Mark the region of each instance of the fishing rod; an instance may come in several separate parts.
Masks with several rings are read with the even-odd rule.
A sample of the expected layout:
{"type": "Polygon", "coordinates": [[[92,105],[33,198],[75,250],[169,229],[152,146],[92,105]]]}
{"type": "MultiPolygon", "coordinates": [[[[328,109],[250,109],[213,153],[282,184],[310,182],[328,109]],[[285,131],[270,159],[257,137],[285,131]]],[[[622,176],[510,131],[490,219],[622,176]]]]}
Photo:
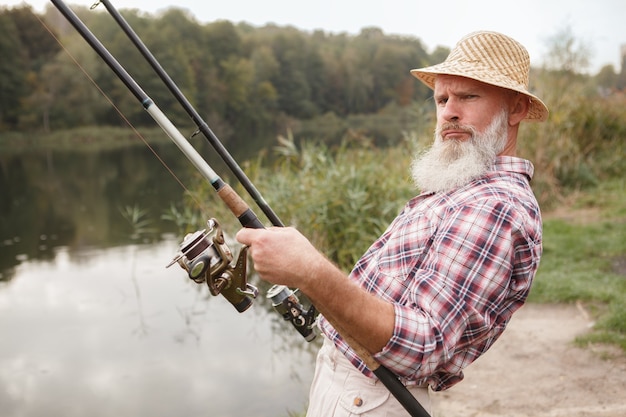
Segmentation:
{"type": "Polygon", "coordinates": [[[103,4],[113,18],[148,62],[160,78],[191,118],[198,128],[246,190],[274,226],[284,227],[284,225],[277,215],[267,203],[260,193],[208,125],[202,118],[169,75],[163,68],[151,52],[115,7],[107,0],[100,0],[90,7],[95,8],[99,3],[103,4]]]}
{"type": "MultiPolygon", "coordinates": [[[[250,297],[256,297],[259,291],[245,281],[247,252],[243,248],[234,267],[229,264],[233,256],[225,245],[222,231],[215,219],[210,219],[208,223],[211,232],[200,231],[187,236],[181,245],[181,250],[168,266],[177,263],[186,270],[194,281],[202,282],[206,281],[213,295],[221,293],[241,312],[246,310],[251,304],[250,297]],[[212,242],[209,238],[209,233],[215,231],[212,242]]],[[[263,224],[240,196],[227,184],[221,179],[136,82],[68,6],[61,0],[50,0],[140,102],[145,109],[206,179],[210,182],[222,200],[238,219],[243,227],[264,228],[263,224]]],[[[329,318],[330,322],[356,352],[390,392],[409,413],[413,417],[430,417],[428,413],[401,382],[396,375],[375,360],[371,354],[338,325],[329,318]]],[[[312,327],[313,305],[306,313],[302,314],[303,310],[293,292],[284,286],[274,286],[270,291],[275,309],[281,313],[286,320],[290,320],[294,326],[307,340],[311,340],[312,327]]]]}
{"type": "MultiPolygon", "coordinates": [[[[258,290],[246,281],[246,273],[247,247],[241,250],[235,266],[230,265],[233,255],[225,244],[223,234],[217,222],[212,218],[208,223],[210,231],[203,230],[187,236],[181,244],[180,252],[168,266],[177,263],[188,272],[190,278],[197,282],[207,282],[213,296],[221,294],[241,313],[252,305],[251,298],[258,296],[258,290]],[[211,239],[211,232],[216,232],[211,239]]],[[[137,99],[143,107],[202,175],[213,187],[220,198],[237,218],[243,227],[264,228],[262,223],[246,203],[208,164],[137,83],[66,4],[59,0],[51,0],[54,5],[107,64],[137,99]]]]}
{"type": "MultiPolygon", "coordinates": [[[[255,299],[259,291],[247,281],[247,247],[243,247],[234,265],[230,265],[234,258],[232,253],[226,245],[221,227],[215,219],[210,219],[207,223],[209,231],[202,230],[186,236],[180,246],[179,251],[167,267],[177,263],[186,270],[190,278],[198,283],[206,282],[213,296],[221,294],[241,313],[252,305],[251,297],[255,299]]],[[[247,204],[208,164],[130,75],[80,19],[62,0],[51,0],[53,4],[118,77],[164,131],[215,190],[220,198],[237,218],[243,227],[264,228],[264,226],[247,204]]],[[[313,328],[316,312],[313,305],[307,310],[302,306],[294,292],[286,287],[280,286],[277,299],[273,299],[273,307],[300,332],[306,340],[311,341],[315,336],[313,328]]]]}
{"type": "MultiPolygon", "coordinates": [[[[256,202],[263,199],[255,197],[258,192],[235,162],[198,114],[169,75],[129,24],[109,0],[99,0],[92,8],[101,2],[120,27],[152,67],[179,102],[185,109],[212,144],[216,143],[219,149],[218,154],[227,156],[225,161],[229,167],[236,167],[234,172],[238,179],[245,181],[242,185],[247,189],[256,202]],[[238,172],[244,174],[239,177],[238,172]],[[204,129],[209,129],[206,134],[204,129]]],[[[366,364],[412,416],[428,417],[428,413],[392,372],[376,361],[368,351],[364,348],[336,323],[329,319],[329,321],[366,364]]],[[[312,316],[313,305],[307,314],[301,314],[297,297],[285,286],[273,286],[268,292],[267,297],[273,300],[273,306],[287,320],[291,320],[298,331],[309,341],[310,336],[302,332],[306,327],[299,321],[312,316]],[[291,312],[293,308],[298,312],[295,320],[291,312]]],[[[272,222],[274,226],[284,227],[282,223],[269,207],[265,207],[272,213],[265,212],[264,207],[259,206],[272,222]]]]}

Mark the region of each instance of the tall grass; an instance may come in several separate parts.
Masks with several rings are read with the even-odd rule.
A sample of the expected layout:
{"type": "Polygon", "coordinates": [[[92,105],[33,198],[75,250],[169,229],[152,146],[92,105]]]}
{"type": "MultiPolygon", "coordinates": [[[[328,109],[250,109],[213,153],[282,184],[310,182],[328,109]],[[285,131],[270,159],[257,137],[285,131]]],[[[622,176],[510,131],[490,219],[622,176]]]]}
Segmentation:
{"type": "MultiPolygon", "coordinates": [[[[373,146],[370,140],[364,137],[355,137],[336,148],[323,144],[302,143],[300,147],[296,146],[291,136],[279,138],[279,144],[274,150],[277,156],[269,167],[263,158],[247,163],[244,169],[285,224],[295,226],[311,239],[313,243],[344,269],[349,269],[384,230],[410,197],[415,194],[415,189],[409,178],[409,165],[415,146],[406,141],[401,145],[381,151],[373,146]]],[[[226,219],[233,216],[215,207],[226,219]]],[[[240,189],[240,196],[246,193],[240,189]]]]}
{"type": "MultiPolygon", "coordinates": [[[[349,131],[338,146],[325,142],[296,141],[290,134],[280,138],[271,155],[265,155],[246,163],[244,169],[285,223],[297,226],[309,236],[335,260],[345,267],[349,265],[364,251],[364,242],[371,242],[385,227],[415,190],[409,179],[409,167],[412,156],[431,141],[431,134],[423,130],[404,133],[395,146],[381,147],[373,144],[377,141],[364,134],[349,131]]],[[[626,96],[616,95],[610,98],[589,98],[585,96],[569,95],[554,100],[549,121],[537,124],[529,123],[522,128],[518,142],[520,156],[528,158],[536,165],[532,186],[543,210],[549,210],[567,203],[567,197],[578,190],[592,189],[612,178],[622,178],[626,172],[626,96]]]]}

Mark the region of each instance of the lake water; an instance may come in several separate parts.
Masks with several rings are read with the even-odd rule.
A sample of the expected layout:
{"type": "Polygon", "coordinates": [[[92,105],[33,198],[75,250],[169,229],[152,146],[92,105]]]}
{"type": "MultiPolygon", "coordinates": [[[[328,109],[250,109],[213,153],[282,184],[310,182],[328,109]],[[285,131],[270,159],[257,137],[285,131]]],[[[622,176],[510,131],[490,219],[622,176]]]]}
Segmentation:
{"type": "MultiPolygon", "coordinates": [[[[211,297],[207,287],[193,283],[179,267],[164,268],[177,251],[181,238],[173,226],[159,218],[169,205],[181,201],[182,188],[146,149],[139,147],[121,150],[93,152],[25,152],[18,154],[0,154],[0,413],[3,417],[58,416],[145,416],[278,417],[304,411],[319,341],[308,343],[271,308],[262,291],[249,310],[240,314],[222,297],[211,297]],[[121,214],[121,207],[136,206],[146,211],[153,230],[149,237],[138,237],[121,214]]],[[[158,149],[177,175],[192,176],[186,160],[173,146],[158,149]]]]}

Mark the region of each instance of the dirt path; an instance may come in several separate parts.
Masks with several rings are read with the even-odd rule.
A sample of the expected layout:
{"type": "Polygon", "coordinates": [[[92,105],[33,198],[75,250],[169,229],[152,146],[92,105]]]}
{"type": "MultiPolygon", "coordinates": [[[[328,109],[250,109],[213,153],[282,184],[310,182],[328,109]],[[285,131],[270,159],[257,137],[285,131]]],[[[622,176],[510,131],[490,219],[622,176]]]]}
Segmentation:
{"type": "Polygon", "coordinates": [[[485,355],[466,369],[464,381],[447,391],[435,395],[437,417],[626,417],[626,356],[614,351],[576,348],[572,343],[576,336],[587,331],[592,324],[583,309],[572,306],[528,304],[516,313],[505,333],[485,355]]]}

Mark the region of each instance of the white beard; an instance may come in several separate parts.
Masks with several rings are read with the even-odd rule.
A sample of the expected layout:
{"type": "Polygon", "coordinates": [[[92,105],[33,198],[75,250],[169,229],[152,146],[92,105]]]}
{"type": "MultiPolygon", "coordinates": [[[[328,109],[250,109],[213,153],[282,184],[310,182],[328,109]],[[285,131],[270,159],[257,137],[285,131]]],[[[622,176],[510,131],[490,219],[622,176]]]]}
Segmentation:
{"type": "Polygon", "coordinates": [[[474,127],[448,123],[438,127],[435,132],[435,139],[432,147],[414,158],[411,168],[412,177],[416,186],[423,192],[434,192],[447,191],[462,186],[483,175],[493,164],[497,155],[504,150],[507,142],[508,113],[504,110],[496,115],[483,133],[478,133],[474,127]],[[465,141],[453,139],[443,140],[440,132],[449,128],[464,130],[471,134],[471,138],[465,141]]]}

